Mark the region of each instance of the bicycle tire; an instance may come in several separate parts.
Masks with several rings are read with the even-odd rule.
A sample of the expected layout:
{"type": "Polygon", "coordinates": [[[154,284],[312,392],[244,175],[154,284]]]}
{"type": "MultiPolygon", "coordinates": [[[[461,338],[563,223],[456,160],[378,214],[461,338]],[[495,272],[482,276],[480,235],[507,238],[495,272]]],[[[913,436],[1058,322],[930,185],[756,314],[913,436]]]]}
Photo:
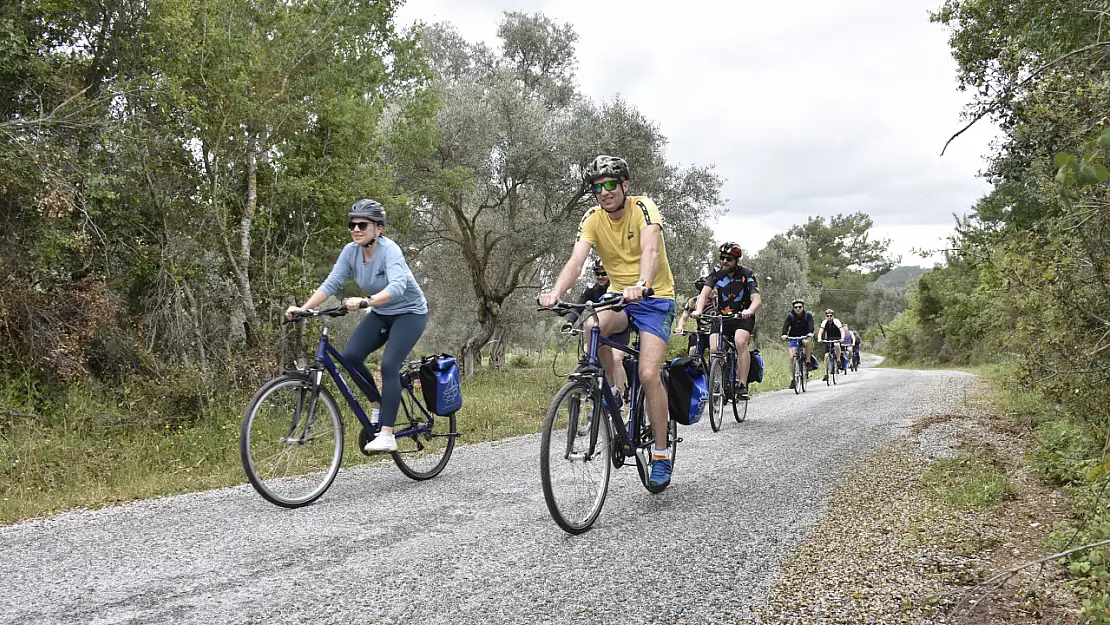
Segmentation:
{"type": "Polygon", "coordinates": [[[580,534],[590,529],[599,516],[605,502],[612,468],[609,429],[607,423],[598,423],[588,417],[589,426],[584,428],[585,437],[582,433],[580,419],[584,405],[589,405],[589,415],[600,417],[597,421],[604,421],[608,418],[597,404],[601,400],[585,381],[574,380],[563,386],[556,394],[545,416],[540,445],[540,476],[546,505],[553,519],[559,527],[569,534],[580,534]],[[553,475],[552,453],[555,453],[556,465],[568,465],[571,474],[575,473],[574,465],[596,467],[601,471],[595,492],[586,498],[584,509],[580,513],[572,510],[571,492],[564,495],[561,487],[574,481],[575,475],[569,478],[553,475]],[[594,457],[587,457],[590,432],[594,429],[598,430],[594,457]],[[560,421],[560,409],[565,403],[568,407],[565,424],[560,421]],[[571,458],[563,457],[569,444],[571,458]],[[575,455],[574,451],[581,451],[581,456],[575,455]],[[564,426],[561,435],[558,425],[564,426]]]}
{"type": "Polygon", "coordinates": [[[451,457],[457,436],[456,423],[456,413],[441,415],[427,414],[420,409],[421,404],[403,388],[395,432],[402,433],[407,429],[417,429],[425,427],[430,418],[432,425],[431,431],[413,436],[397,436],[398,450],[390,453],[394,462],[404,475],[414,480],[421,481],[430,479],[438,475],[446,466],[451,457]],[[435,430],[441,424],[446,426],[444,431],[435,430]],[[401,421],[402,417],[407,421],[402,425],[401,421]]]}
{"type": "MultiPolygon", "coordinates": [[[[294,435],[300,430],[299,439],[308,434],[302,428],[308,417],[312,417],[311,427],[317,423],[313,415],[300,415],[296,412],[307,404],[312,408],[311,395],[313,384],[309,376],[301,374],[284,374],[263,385],[250,400],[241,422],[240,437],[240,456],[247,479],[262,497],[273,504],[287,508],[298,508],[312,503],[326,492],[338,474],[342,461],[344,432],[338,406],[325,387],[318,387],[316,409],[322,405],[328,416],[335,435],[330,452],[325,445],[312,445],[319,437],[293,441],[294,435]],[[295,393],[293,410],[296,418],[291,422],[287,416],[282,421],[280,405],[274,408],[273,419],[265,418],[272,416],[266,402],[286,387],[295,393]],[[292,457],[297,449],[319,448],[321,461],[327,461],[326,467],[317,469],[315,462],[295,462],[292,457]],[[261,468],[276,458],[275,464],[286,465],[290,470],[288,474],[271,478],[265,477],[261,468]],[[272,457],[260,453],[265,442],[276,438],[280,448],[272,457]],[[299,495],[287,495],[285,490],[302,484],[307,487],[307,492],[299,495]],[[308,477],[319,474],[319,480],[308,477]]],[[[328,434],[326,428],[321,434],[328,434]]]]}
{"type": "MultiPolygon", "coordinates": [[[[649,481],[651,470],[650,456],[654,443],[654,433],[645,413],[645,392],[641,385],[638,390],[637,411],[637,419],[640,425],[639,431],[634,440],[637,446],[635,455],[638,474],[642,484],[650,493],[657,494],[663,491],[667,487],[659,488],[650,485],[649,481]]],[[[672,479],[675,470],[678,438],[678,430],[677,423],[668,416],[668,445],[671,457],[672,479]]]]}
{"type": "MultiPolygon", "coordinates": [[[[796,352],[795,356],[792,360],[791,372],[794,383],[793,389],[796,395],[801,393],[803,384],[804,374],[802,367],[801,356],[796,352]]],[[[801,348],[799,347],[797,352],[801,352],[801,348]]]]}
{"type": "Polygon", "coordinates": [[[732,405],[734,418],[737,423],[742,423],[747,417],[749,399],[734,399],[732,405]]]}
{"type": "Polygon", "coordinates": [[[831,386],[832,382],[831,380],[835,372],[835,365],[831,354],[826,354],[825,361],[825,366],[826,372],[825,381],[827,386],[831,386]]]}
{"type": "Polygon", "coordinates": [[[715,432],[720,431],[723,419],[724,399],[724,387],[722,377],[722,372],[721,363],[719,358],[713,358],[710,365],[709,382],[709,391],[710,395],[708,408],[709,412],[711,429],[715,432]]]}

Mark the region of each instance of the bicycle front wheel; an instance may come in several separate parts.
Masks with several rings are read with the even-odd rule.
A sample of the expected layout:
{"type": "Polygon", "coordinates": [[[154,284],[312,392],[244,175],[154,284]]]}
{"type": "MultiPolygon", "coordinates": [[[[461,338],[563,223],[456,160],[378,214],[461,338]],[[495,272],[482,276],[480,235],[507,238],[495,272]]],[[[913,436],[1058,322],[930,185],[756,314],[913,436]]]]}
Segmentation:
{"type": "Polygon", "coordinates": [[[398,449],[390,454],[402,473],[411,479],[421,481],[435,477],[445,468],[452,454],[457,434],[455,413],[439,416],[426,412],[407,390],[403,388],[401,402],[395,427],[395,433],[398,449]]]}
{"type": "MultiPolygon", "coordinates": [[[[792,360],[791,372],[794,383],[793,388],[795,394],[800,394],[802,390],[804,376],[804,372],[802,368],[802,360],[800,356],[796,355],[792,360]]],[[[799,353],[801,350],[799,347],[799,353]]]]}
{"type": "Polygon", "coordinates": [[[260,495],[272,503],[287,508],[297,508],[313,502],[329,488],[339,471],[343,452],[343,426],[337,405],[325,388],[315,387],[307,375],[289,374],[274,379],[259,390],[249,404],[241,423],[240,444],[241,459],[248,480],[260,495]]]}
{"type": "Polygon", "coordinates": [[[720,431],[723,418],[724,400],[724,386],[722,369],[720,359],[714,358],[711,362],[708,382],[709,390],[709,403],[708,407],[711,427],[714,432],[720,431]]]}
{"type": "Polygon", "coordinates": [[[827,354],[825,360],[825,371],[826,369],[825,381],[827,386],[831,386],[832,382],[832,378],[835,373],[835,367],[834,360],[832,356],[827,354]]]}
{"type": "Polygon", "coordinates": [[[556,395],[547,412],[541,435],[540,458],[540,475],[546,505],[556,524],[569,534],[579,534],[588,530],[599,516],[605,501],[612,467],[609,457],[610,449],[610,426],[601,405],[600,394],[592,391],[587,383],[580,381],[572,381],[564,386],[556,395]],[[591,454],[590,439],[593,428],[598,434],[591,454]]]}

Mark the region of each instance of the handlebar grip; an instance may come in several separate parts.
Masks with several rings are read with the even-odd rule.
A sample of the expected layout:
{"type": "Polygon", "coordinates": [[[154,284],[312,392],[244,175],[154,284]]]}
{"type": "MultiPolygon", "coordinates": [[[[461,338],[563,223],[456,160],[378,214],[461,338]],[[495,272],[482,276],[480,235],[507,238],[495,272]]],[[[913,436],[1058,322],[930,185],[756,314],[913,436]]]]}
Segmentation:
{"type": "Polygon", "coordinates": [[[648,297],[652,297],[654,294],[654,289],[650,287],[648,287],[643,291],[643,295],[646,299],[648,297]]]}
{"type": "Polygon", "coordinates": [[[365,309],[370,307],[369,301],[364,299],[359,304],[358,308],[361,309],[365,309]]]}

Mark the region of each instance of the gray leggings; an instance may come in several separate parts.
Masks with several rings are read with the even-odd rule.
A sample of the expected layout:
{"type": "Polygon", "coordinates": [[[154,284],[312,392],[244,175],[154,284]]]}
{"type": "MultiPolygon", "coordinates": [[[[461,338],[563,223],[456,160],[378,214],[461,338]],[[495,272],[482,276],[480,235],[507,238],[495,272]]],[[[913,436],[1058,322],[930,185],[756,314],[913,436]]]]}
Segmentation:
{"type": "Polygon", "coordinates": [[[344,346],[343,359],[370,383],[370,387],[363,389],[372,402],[381,401],[380,422],[383,427],[392,427],[395,423],[401,399],[400,367],[413,348],[426,328],[427,314],[409,313],[394,315],[384,315],[371,311],[358,325],[344,346]],[[382,389],[380,394],[373,384],[373,378],[364,361],[370,353],[380,348],[385,345],[381,363],[382,389]]]}

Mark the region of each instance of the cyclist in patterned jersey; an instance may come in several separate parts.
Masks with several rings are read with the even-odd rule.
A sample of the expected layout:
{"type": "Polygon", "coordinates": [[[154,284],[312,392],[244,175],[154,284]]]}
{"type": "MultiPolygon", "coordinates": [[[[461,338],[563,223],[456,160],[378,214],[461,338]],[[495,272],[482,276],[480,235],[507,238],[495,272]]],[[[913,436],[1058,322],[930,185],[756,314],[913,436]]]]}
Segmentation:
{"type": "Polygon", "coordinates": [[[755,326],[755,313],[762,304],[756,277],[752,270],[739,264],[742,253],[740,246],[732,241],[720,245],[720,264],[709,276],[699,296],[693,316],[700,317],[705,310],[707,300],[715,287],[717,292],[717,304],[721,315],[739,313],[741,318],[725,320],[722,329],[722,333],[733,338],[737,351],[737,379],[735,384],[737,399],[748,400],[747,378],[750,365],[749,340],[755,326]]]}
{"type": "MultiPolygon", "coordinates": [[[[647,413],[655,437],[649,483],[660,491],[670,483],[672,465],[667,438],[669,416],[666,391],[660,373],[675,315],[674,286],[663,239],[663,223],[658,209],[651,198],[629,195],[631,186],[628,164],[620,158],[600,154],[586,169],[585,182],[599,204],[586,212],[580,223],[578,236],[570,258],[562,270],[552,290],[539,296],[539,305],[551,308],[576,281],[593,246],[609,274],[611,293],[624,296],[630,304],[622,311],[605,310],[598,314],[602,336],[610,337],[634,325],[640,332],[640,380],[645,392],[647,413]],[[644,290],[653,289],[653,296],[645,299],[644,290]]],[[[603,346],[601,356],[608,379],[617,380],[621,367],[620,354],[603,346]]]]}
{"type": "MultiPolygon", "coordinates": [[[[694,334],[689,336],[688,354],[692,356],[703,350],[715,350],[718,342],[718,333],[713,332],[714,323],[707,320],[698,319],[697,326],[699,334],[694,334]],[[711,334],[702,334],[707,332],[711,334]]],[[[694,310],[698,298],[696,294],[687,301],[673,331],[677,334],[684,330],[686,322],[694,310]]],[[[694,282],[695,293],[700,293],[706,282],[704,277],[700,277],[694,282]]],[[[711,297],[708,302],[706,312],[716,314],[716,297],[711,297]]]]}

